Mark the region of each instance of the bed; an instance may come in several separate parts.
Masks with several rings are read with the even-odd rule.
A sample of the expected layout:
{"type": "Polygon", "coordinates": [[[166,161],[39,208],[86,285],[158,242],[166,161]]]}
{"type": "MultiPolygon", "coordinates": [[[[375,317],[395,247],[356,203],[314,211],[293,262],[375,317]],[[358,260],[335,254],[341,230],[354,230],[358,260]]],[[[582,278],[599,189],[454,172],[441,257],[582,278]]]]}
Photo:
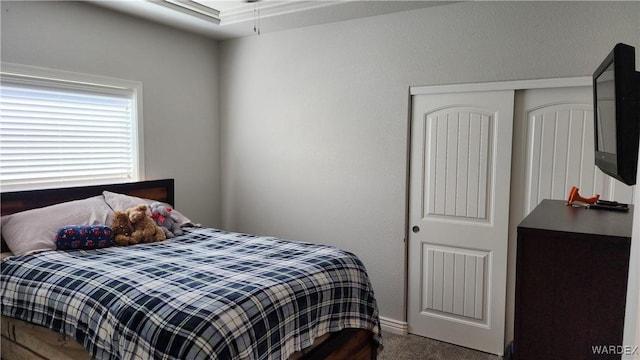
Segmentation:
{"type": "MultiPolygon", "coordinates": [[[[185,227],[186,234],[163,242],[86,250],[52,251],[3,258],[1,282],[2,299],[2,359],[147,359],[375,359],[382,346],[377,306],[366,271],[355,255],[332,247],[196,227],[185,227]]],[[[121,184],[3,193],[1,199],[2,216],[62,203],[103,196],[108,192],[174,204],[174,179],[121,184]]],[[[8,249],[3,235],[2,253],[8,249]]]]}

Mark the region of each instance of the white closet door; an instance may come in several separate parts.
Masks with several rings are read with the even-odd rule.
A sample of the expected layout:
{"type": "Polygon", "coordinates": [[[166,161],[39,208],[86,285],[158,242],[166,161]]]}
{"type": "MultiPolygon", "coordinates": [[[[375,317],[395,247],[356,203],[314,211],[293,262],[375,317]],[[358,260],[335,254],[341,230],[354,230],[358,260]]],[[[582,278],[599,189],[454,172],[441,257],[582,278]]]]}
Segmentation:
{"type": "Polygon", "coordinates": [[[520,138],[524,146],[524,199],[522,211],[523,217],[536,207],[542,199],[566,199],[570,188],[574,186],[578,187],[582,196],[589,197],[599,193],[601,199],[612,200],[628,203],[632,202],[633,188],[622,183],[604,174],[594,164],[594,142],[592,92],[592,87],[573,87],[571,88],[539,89],[519,91],[517,97],[516,114],[517,130],[521,132],[520,138]]]}
{"type": "Polygon", "coordinates": [[[435,94],[413,96],[412,102],[409,220],[411,229],[409,235],[409,276],[408,309],[409,332],[496,354],[502,354],[504,334],[507,246],[514,91],[435,94]]]}

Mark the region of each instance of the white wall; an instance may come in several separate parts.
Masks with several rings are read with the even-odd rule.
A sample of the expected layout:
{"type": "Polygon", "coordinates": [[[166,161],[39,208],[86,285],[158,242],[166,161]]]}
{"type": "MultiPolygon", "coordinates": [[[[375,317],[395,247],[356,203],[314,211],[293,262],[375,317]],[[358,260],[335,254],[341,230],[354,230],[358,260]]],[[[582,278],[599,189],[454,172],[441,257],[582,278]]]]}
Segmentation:
{"type": "MultiPolygon", "coordinates": [[[[625,313],[624,335],[623,344],[634,350],[624,353],[622,359],[638,359],[640,356],[640,257],[640,191],[636,190],[634,196],[634,204],[637,204],[634,210],[634,216],[631,248],[630,253],[629,276],[627,288],[627,299],[625,313]]],[[[640,162],[639,160],[636,179],[640,182],[640,162]]],[[[636,61],[640,58],[636,53],[636,61]]]]}
{"type": "Polygon", "coordinates": [[[80,2],[19,2],[1,1],[1,61],[141,81],[143,85],[145,174],[147,179],[176,178],[176,207],[196,221],[213,226],[219,226],[220,185],[217,56],[217,45],[212,40],[80,2]]]}
{"type": "MultiPolygon", "coordinates": [[[[640,46],[640,4],[633,2],[582,3],[570,2],[466,2],[413,11],[273,33],[263,27],[262,35],[222,42],[220,46],[220,101],[222,134],[223,225],[229,229],[336,245],[353,251],[363,260],[371,276],[382,316],[405,321],[405,229],[409,86],[542,78],[589,76],[616,42],[640,46]]],[[[513,282],[509,287],[508,339],[512,338],[513,282]]]]}

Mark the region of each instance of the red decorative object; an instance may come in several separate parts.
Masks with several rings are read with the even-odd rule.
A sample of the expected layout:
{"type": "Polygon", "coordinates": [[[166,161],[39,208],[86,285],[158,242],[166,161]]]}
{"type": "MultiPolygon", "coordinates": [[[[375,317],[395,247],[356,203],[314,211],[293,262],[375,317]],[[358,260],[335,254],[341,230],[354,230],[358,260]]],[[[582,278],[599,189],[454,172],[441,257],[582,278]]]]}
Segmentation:
{"type": "Polygon", "coordinates": [[[595,194],[593,197],[587,198],[580,196],[579,192],[579,188],[578,188],[574,186],[572,187],[571,187],[567,201],[567,205],[571,205],[575,202],[580,202],[586,204],[595,204],[598,200],[600,196],[599,194],[595,194]]]}

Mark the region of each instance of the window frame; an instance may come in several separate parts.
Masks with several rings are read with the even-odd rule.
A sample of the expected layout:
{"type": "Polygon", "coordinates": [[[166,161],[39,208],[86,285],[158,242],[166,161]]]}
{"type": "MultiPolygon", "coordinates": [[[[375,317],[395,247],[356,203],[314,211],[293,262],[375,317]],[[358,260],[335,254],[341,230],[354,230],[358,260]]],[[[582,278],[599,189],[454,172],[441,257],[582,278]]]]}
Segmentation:
{"type": "MultiPolygon", "coordinates": [[[[145,180],[144,163],[143,109],[142,102],[142,82],[82,73],[9,63],[0,62],[0,87],[5,84],[53,86],[63,89],[96,93],[132,96],[132,114],[134,118],[132,124],[132,147],[133,165],[131,181],[140,181],[145,180]]],[[[61,187],[91,185],[102,184],[98,181],[74,182],[67,183],[63,182],[56,183],[55,187],[61,187]]],[[[26,185],[18,187],[11,187],[10,191],[30,190],[44,188],[40,186],[32,186],[26,185]]]]}

